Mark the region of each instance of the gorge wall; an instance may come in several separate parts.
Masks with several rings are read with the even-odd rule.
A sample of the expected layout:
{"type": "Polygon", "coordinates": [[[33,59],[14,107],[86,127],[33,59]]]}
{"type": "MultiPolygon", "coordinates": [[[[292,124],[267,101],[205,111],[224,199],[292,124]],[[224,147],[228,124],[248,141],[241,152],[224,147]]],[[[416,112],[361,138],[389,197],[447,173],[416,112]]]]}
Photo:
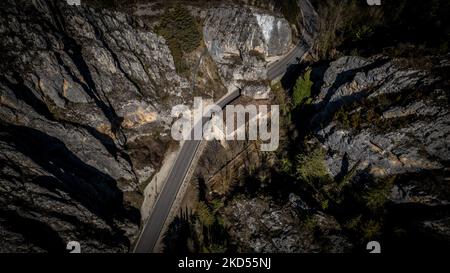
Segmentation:
{"type": "Polygon", "coordinates": [[[191,104],[195,95],[207,95],[216,100],[223,95],[235,75],[242,81],[262,80],[265,67],[264,56],[280,55],[287,51],[290,41],[290,30],[284,19],[259,11],[257,17],[249,10],[240,11],[234,7],[199,8],[207,17],[198,15],[191,9],[196,19],[204,28],[206,47],[201,42],[193,52],[185,52],[184,58],[194,69],[185,74],[178,71],[173,49],[158,32],[154,21],[145,16],[151,12],[139,14],[92,5],[90,0],[79,6],[70,6],[63,0],[9,0],[0,2],[0,49],[2,56],[0,67],[0,205],[1,252],[64,251],[68,240],[80,241],[83,252],[128,252],[139,232],[141,217],[139,212],[145,188],[159,168],[167,151],[179,147],[170,138],[171,108],[178,104],[191,104]],[[224,56],[244,61],[231,69],[232,64],[224,56]],[[252,37],[245,36],[245,27],[254,28],[252,37]],[[268,33],[266,28],[268,24],[276,29],[268,33]],[[218,21],[211,19],[217,16],[222,19],[218,21]],[[254,64],[256,72],[249,71],[254,64]],[[234,24],[235,14],[239,22],[234,24]]]}

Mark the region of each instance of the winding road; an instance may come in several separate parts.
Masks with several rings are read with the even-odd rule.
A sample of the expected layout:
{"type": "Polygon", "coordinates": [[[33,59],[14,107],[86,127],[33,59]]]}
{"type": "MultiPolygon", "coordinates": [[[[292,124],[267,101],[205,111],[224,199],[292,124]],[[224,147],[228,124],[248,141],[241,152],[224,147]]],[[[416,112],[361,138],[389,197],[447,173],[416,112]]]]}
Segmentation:
{"type": "MultiPolygon", "coordinates": [[[[162,229],[169,214],[178,192],[183,182],[198,148],[202,140],[188,140],[190,141],[185,141],[173,166],[168,176],[165,184],[156,202],[152,213],[146,223],[135,247],[134,252],[139,253],[145,253],[152,252],[159,238],[162,229]]],[[[238,90],[229,93],[216,103],[218,105],[223,108],[234,100],[240,96],[240,91],[238,90]]]]}
{"type": "MultiPolygon", "coordinates": [[[[148,253],[153,252],[170,212],[179,190],[185,179],[201,141],[199,140],[191,140],[184,142],[177,158],[168,176],[165,184],[155,204],[151,214],[144,226],[135,246],[134,253],[148,253]]],[[[285,74],[290,66],[299,62],[308,51],[312,43],[307,40],[312,37],[309,33],[315,33],[315,30],[309,28],[308,26],[304,25],[307,32],[302,32],[303,40],[282,59],[281,59],[269,66],[266,77],[270,80],[274,80],[285,74]]],[[[318,17],[308,0],[299,0],[299,5],[302,10],[303,22],[312,22],[318,17]]],[[[222,97],[216,104],[223,108],[240,96],[240,90],[235,90],[222,97]]]]}

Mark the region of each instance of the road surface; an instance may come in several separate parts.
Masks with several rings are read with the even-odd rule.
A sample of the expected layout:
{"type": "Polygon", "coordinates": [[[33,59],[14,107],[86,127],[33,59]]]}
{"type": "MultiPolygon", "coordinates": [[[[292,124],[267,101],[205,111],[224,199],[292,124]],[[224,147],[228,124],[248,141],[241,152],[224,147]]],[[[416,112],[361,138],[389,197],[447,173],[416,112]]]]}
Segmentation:
{"type": "Polygon", "coordinates": [[[272,65],[269,68],[267,72],[267,77],[269,80],[273,80],[285,74],[291,65],[295,64],[299,62],[306,52],[306,47],[304,43],[300,42],[297,46],[286,55],[283,59],[276,62],[272,65]]]}
{"type": "MultiPolygon", "coordinates": [[[[187,173],[201,141],[197,140],[185,141],[175,162],[168,176],[165,184],[154,206],[152,213],[145,224],[133,251],[137,253],[148,253],[153,252],[155,246],[159,238],[174,201],[187,173]]],[[[303,38],[301,42],[283,58],[273,64],[268,68],[267,77],[270,80],[276,79],[285,74],[290,66],[299,62],[304,55],[309,49],[311,35],[304,32],[302,34],[303,38]]],[[[306,0],[298,1],[302,9],[303,22],[310,22],[315,18],[316,14],[310,3],[306,0]],[[313,18],[309,18],[311,15],[313,18]]],[[[240,96],[240,90],[229,93],[221,99],[216,104],[223,108],[234,100],[240,96]]],[[[311,26],[304,26],[308,32],[316,30],[308,29],[311,26]]]]}
{"type": "MultiPolygon", "coordinates": [[[[151,215],[147,221],[135,247],[134,252],[141,253],[145,253],[152,252],[154,247],[158,240],[162,229],[177,195],[178,191],[181,186],[188,171],[192,161],[201,142],[200,140],[191,140],[189,141],[185,141],[173,166],[168,176],[162,191],[158,197],[151,215]]],[[[240,96],[240,91],[237,90],[229,93],[220,100],[216,104],[223,108],[234,100],[240,96]]]]}

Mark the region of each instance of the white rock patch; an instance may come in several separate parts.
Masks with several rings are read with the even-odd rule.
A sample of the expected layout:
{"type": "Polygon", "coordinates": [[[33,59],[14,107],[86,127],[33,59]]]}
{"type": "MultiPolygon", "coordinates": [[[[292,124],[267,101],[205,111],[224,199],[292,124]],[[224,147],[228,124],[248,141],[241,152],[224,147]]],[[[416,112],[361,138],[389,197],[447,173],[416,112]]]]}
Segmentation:
{"type": "Polygon", "coordinates": [[[275,18],[274,16],[263,14],[257,14],[256,12],[255,16],[258,24],[263,34],[266,43],[269,43],[273,29],[275,18]]]}

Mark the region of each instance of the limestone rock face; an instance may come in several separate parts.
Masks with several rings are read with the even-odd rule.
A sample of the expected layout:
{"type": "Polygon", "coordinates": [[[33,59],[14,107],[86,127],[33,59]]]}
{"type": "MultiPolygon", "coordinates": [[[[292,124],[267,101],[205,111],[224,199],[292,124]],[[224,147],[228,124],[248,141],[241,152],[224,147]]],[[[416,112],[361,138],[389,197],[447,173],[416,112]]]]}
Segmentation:
{"type": "MultiPolygon", "coordinates": [[[[347,238],[340,233],[340,226],[332,216],[327,215],[320,213],[316,213],[311,216],[309,221],[314,222],[316,229],[320,229],[321,234],[320,239],[315,236],[313,230],[302,224],[303,219],[295,212],[299,209],[296,202],[289,203],[284,206],[278,206],[267,200],[255,198],[248,200],[235,200],[225,210],[226,219],[229,224],[228,231],[240,248],[239,250],[243,252],[274,253],[307,253],[323,251],[334,253],[340,253],[348,251],[351,246],[347,238]]],[[[292,196],[291,200],[297,198],[297,203],[299,196],[292,196]]]]}
{"type": "MultiPolygon", "coordinates": [[[[448,77],[449,63],[445,58],[431,58],[426,69],[417,68],[404,63],[406,61],[378,56],[367,58],[348,56],[322,66],[312,67],[313,97],[311,104],[304,105],[305,112],[311,113],[304,121],[305,142],[323,151],[323,166],[327,175],[318,193],[310,188],[303,190],[305,183],[281,180],[289,186],[279,195],[277,186],[266,191],[262,190],[272,184],[280,185],[279,177],[272,177],[263,171],[270,169],[270,160],[252,159],[247,161],[261,163],[264,167],[251,167],[251,177],[257,181],[255,187],[250,179],[239,185],[251,184],[256,194],[232,199],[221,213],[230,236],[241,252],[332,252],[365,251],[365,244],[371,239],[387,238],[385,244],[389,244],[389,236],[401,229],[411,242],[424,247],[447,244],[450,240],[448,211],[450,191],[448,171],[450,134],[450,116],[448,107],[450,84],[448,77]],[[382,226],[376,236],[366,233],[363,242],[354,239],[351,234],[359,229],[365,232],[376,221],[380,221],[382,226]],[[338,212],[341,205],[345,210],[339,214],[329,208],[329,201],[338,212]],[[361,217],[367,217],[369,224],[360,225],[361,217]],[[360,212],[366,206],[371,208],[371,212],[360,212]],[[332,197],[325,200],[323,193],[332,197]]],[[[391,239],[398,248],[404,247],[395,239],[391,239]]]]}
{"type": "Polygon", "coordinates": [[[140,221],[139,208],[142,197],[139,189],[153,174],[160,164],[169,139],[170,108],[188,98],[189,81],[176,74],[172,56],[163,38],[145,29],[142,21],[122,13],[105,10],[95,10],[86,6],[70,6],[64,1],[31,1],[10,0],[0,3],[0,45],[3,60],[0,64],[0,205],[0,230],[1,238],[0,251],[63,251],[70,240],[80,241],[83,252],[127,252],[137,234],[140,221]]]}
{"type": "Polygon", "coordinates": [[[268,62],[266,58],[283,55],[288,52],[292,42],[291,30],[288,22],[283,18],[268,14],[258,10],[250,8],[221,7],[209,10],[207,13],[203,30],[205,43],[211,56],[217,64],[221,78],[229,91],[235,90],[237,88],[243,88],[248,85],[252,86],[248,93],[260,95],[267,92],[267,86],[264,82],[266,79],[266,71],[268,62]],[[259,86],[259,90],[256,90],[255,86],[259,86]]]}
{"type": "Polygon", "coordinates": [[[394,223],[385,224],[402,226],[406,231],[422,239],[416,242],[427,247],[447,244],[450,240],[448,214],[450,192],[448,166],[450,155],[450,114],[448,105],[450,86],[448,75],[449,67],[448,55],[428,58],[426,67],[412,67],[403,60],[394,60],[378,56],[367,59],[358,57],[343,57],[330,64],[323,75],[319,93],[313,102],[315,114],[311,122],[311,131],[325,151],[325,164],[331,176],[340,181],[346,176],[350,184],[359,189],[358,195],[363,196],[375,185],[384,182],[386,192],[380,196],[389,202],[384,208],[394,223]]]}
{"type": "Polygon", "coordinates": [[[448,90],[442,90],[434,85],[443,80],[427,72],[415,69],[402,68],[394,61],[377,57],[370,59],[365,59],[357,57],[343,57],[332,63],[324,74],[322,87],[314,102],[317,106],[317,112],[312,122],[322,122],[326,120],[331,120],[327,126],[317,132],[317,136],[323,140],[323,144],[330,152],[331,156],[327,158],[327,165],[333,176],[337,175],[341,169],[345,154],[350,168],[358,162],[360,169],[370,168],[375,175],[389,175],[428,170],[436,170],[444,168],[445,164],[450,158],[448,143],[450,142],[450,115],[446,101],[448,97],[448,90]],[[344,107],[348,117],[348,122],[339,118],[333,120],[329,118],[344,107]],[[355,108],[346,109],[344,105],[357,105],[364,100],[368,103],[355,108]],[[372,111],[377,107],[377,113],[372,111]]]}

